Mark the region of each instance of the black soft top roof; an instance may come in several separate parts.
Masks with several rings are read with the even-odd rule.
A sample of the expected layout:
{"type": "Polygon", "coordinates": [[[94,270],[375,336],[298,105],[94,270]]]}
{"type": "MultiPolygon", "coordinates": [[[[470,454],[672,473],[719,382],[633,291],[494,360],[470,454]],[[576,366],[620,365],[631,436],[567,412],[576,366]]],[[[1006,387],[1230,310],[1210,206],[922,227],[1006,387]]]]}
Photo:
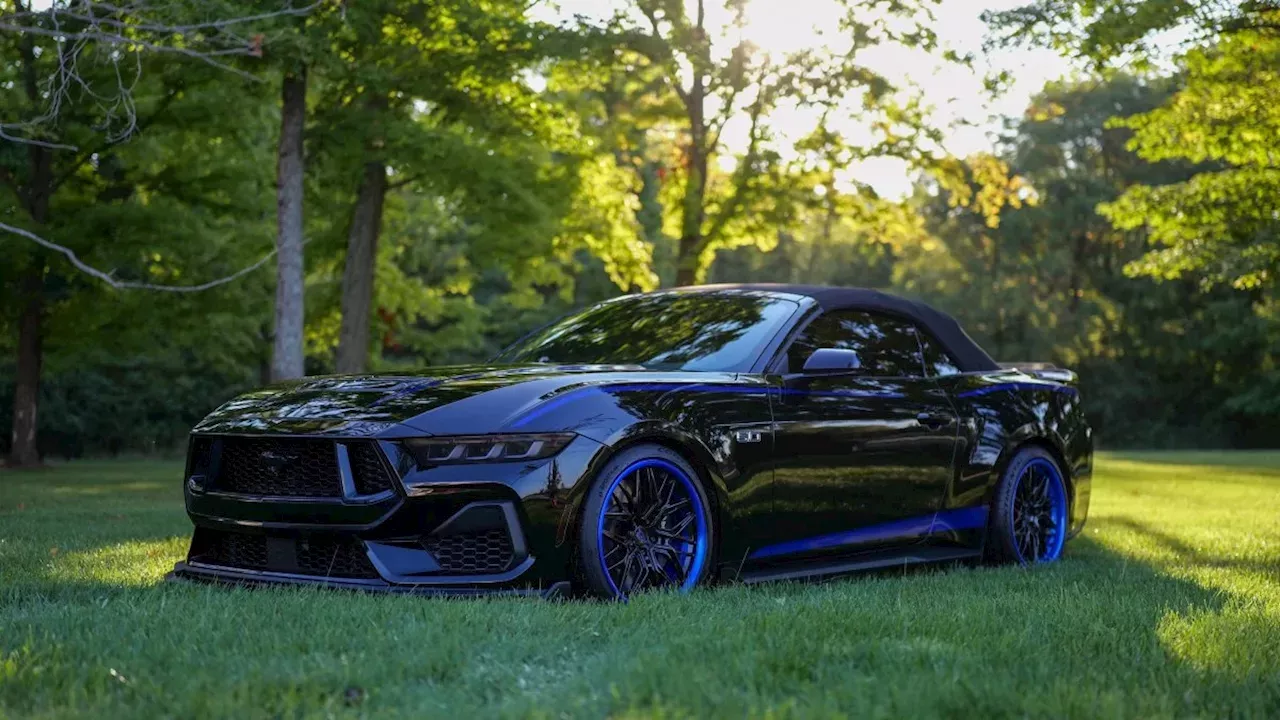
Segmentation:
{"type": "Polygon", "coordinates": [[[914,320],[945,346],[958,363],[960,370],[967,372],[994,371],[1000,368],[989,355],[968,336],[953,317],[928,305],[872,289],[823,286],[760,283],[762,284],[725,284],[697,286],[680,289],[687,292],[729,290],[765,292],[802,296],[814,299],[823,310],[858,309],[899,315],[914,320]]]}

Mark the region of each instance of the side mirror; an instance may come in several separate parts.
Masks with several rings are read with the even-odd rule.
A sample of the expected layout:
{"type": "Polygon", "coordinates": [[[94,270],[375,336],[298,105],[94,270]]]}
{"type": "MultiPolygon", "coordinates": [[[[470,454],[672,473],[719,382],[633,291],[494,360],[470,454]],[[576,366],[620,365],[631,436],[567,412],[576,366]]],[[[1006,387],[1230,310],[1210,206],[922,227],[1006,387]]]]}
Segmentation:
{"type": "Polygon", "coordinates": [[[836,373],[859,369],[861,365],[858,354],[855,350],[830,348],[821,348],[812,353],[805,363],[802,372],[808,374],[836,373]]]}

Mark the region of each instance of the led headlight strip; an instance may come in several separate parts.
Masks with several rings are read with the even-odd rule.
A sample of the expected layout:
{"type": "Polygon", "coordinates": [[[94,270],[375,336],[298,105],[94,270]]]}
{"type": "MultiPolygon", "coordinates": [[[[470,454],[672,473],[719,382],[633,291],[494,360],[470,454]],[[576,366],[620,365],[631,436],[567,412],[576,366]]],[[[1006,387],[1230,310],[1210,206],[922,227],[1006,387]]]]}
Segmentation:
{"type": "Polygon", "coordinates": [[[572,433],[458,436],[411,439],[405,441],[405,445],[420,466],[447,464],[535,460],[552,456],[564,448],[574,437],[573,432],[572,433]]]}

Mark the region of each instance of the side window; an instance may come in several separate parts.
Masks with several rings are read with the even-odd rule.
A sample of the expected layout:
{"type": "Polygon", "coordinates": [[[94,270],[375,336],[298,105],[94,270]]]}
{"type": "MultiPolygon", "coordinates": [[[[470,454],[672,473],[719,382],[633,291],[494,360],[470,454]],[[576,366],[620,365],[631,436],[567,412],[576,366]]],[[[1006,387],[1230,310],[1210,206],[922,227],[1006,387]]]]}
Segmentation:
{"type": "Polygon", "coordinates": [[[910,322],[888,316],[859,311],[845,311],[828,312],[814,320],[794,340],[787,353],[789,372],[800,372],[809,356],[819,348],[851,349],[858,352],[862,365],[862,374],[886,377],[919,377],[924,374],[920,346],[914,326],[910,322]]]}
{"type": "Polygon", "coordinates": [[[954,358],[934,339],[924,332],[917,332],[921,344],[926,372],[931,377],[941,377],[958,374],[961,372],[954,358]]]}

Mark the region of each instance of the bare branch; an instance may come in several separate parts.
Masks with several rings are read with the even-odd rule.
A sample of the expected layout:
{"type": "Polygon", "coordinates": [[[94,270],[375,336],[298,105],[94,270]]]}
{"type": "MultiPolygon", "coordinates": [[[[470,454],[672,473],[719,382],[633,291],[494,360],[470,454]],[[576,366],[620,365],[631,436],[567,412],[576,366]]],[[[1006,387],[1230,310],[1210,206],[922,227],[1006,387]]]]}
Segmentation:
{"type": "Polygon", "coordinates": [[[749,111],[750,123],[748,138],[748,146],[732,176],[733,188],[729,201],[719,209],[711,226],[698,246],[699,250],[717,242],[728,223],[736,216],[745,201],[755,162],[760,149],[761,135],[761,119],[767,104],[766,99],[770,89],[762,86],[749,111]]]}
{"type": "MultiPolygon", "coordinates": [[[[317,0],[303,7],[293,8],[289,2],[283,9],[256,14],[189,24],[167,24],[147,21],[141,17],[141,13],[149,8],[144,0],[123,6],[89,0],[73,7],[87,9],[78,12],[70,7],[53,11],[65,18],[81,20],[87,23],[137,31],[154,32],[167,35],[187,35],[215,30],[287,16],[300,16],[308,14],[323,4],[324,0],[317,0]],[[132,18],[128,21],[94,13],[95,9],[132,18]]],[[[49,11],[28,11],[17,13],[11,13],[9,17],[37,17],[47,15],[49,11]]]]}
{"type": "Polygon", "coordinates": [[[30,123],[0,123],[0,139],[14,142],[24,144],[51,149],[76,150],[76,146],[69,145],[44,141],[31,138],[27,138],[10,135],[6,130],[12,128],[28,128],[34,126],[30,123]]]}
{"type": "MultiPolygon", "coordinates": [[[[653,9],[647,5],[642,3],[639,8],[649,21],[652,31],[652,38],[664,47],[670,48],[669,40],[663,37],[658,19],[653,9]]],[[[689,105],[689,92],[684,89],[675,73],[671,73],[669,77],[669,82],[676,93],[686,107],[689,105]]],[[[674,63],[674,57],[667,58],[674,63]]]]}
{"type": "Polygon", "coordinates": [[[730,86],[728,94],[722,97],[722,105],[717,114],[709,124],[707,133],[708,137],[707,146],[708,150],[714,152],[719,146],[721,135],[725,126],[735,113],[736,103],[744,84],[734,84],[730,86]]]}
{"type": "MultiPolygon", "coordinates": [[[[0,31],[18,33],[31,42],[33,38],[45,38],[43,49],[55,51],[54,66],[38,84],[44,106],[37,117],[0,124],[0,140],[65,150],[77,148],[21,134],[3,132],[6,128],[30,130],[55,123],[63,108],[74,99],[86,100],[98,107],[109,143],[126,140],[138,130],[133,92],[142,75],[142,54],[174,55],[195,60],[246,80],[261,81],[259,77],[222,60],[229,57],[256,57],[262,54],[264,34],[248,32],[252,25],[276,18],[303,16],[332,0],[316,0],[295,8],[293,0],[281,0],[276,10],[235,17],[192,21],[190,17],[175,17],[172,4],[142,0],[115,3],[98,0],[53,0],[46,9],[35,10],[18,3],[14,12],[0,12],[0,31]],[[85,56],[109,69],[101,88],[92,87],[79,68],[85,56]]],[[[180,6],[182,12],[190,11],[190,6],[180,6]]]]}
{"type": "Polygon", "coordinates": [[[182,293],[190,293],[203,291],[232,282],[252,272],[265,264],[277,254],[275,248],[254,263],[227,276],[196,285],[184,286],[143,283],[117,280],[109,274],[84,263],[71,249],[45,239],[27,230],[0,221],[0,229],[32,241],[48,249],[63,254],[77,269],[98,279],[115,289],[136,289],[182,293]]]}

